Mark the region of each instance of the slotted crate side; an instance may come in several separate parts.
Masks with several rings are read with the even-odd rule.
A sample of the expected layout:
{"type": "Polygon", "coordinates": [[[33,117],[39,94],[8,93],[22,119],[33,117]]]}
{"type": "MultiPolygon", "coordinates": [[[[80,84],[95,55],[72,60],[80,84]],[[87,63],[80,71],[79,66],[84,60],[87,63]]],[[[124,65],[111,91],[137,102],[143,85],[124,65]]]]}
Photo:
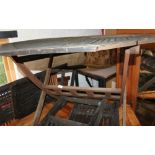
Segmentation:
{"type": "Polygon", "coordinates": [[[14,119],[14,114],[13,101],[11,87],[13,87],[9,84],[7,85],[1,86],[0,89],[0,123],[1,125],[7,123],[9,121],[14,119]]]}
{"type": "Polygon", "coordinates": [[[99,108],[103,108],[99,111],[101,112],[97,112],[97,106],[93,106],[82,104],[75,104],[75,105],[70,117],[70,120],[72,120],[83,123],[91,125],[95,125],[110,126],[110,125],[114,126],[118,126],[119,124],[119,111],[118,113],[119,103],[117,102],[115,102],[111,104],[105,103],[104,102],[102,107],[99,108]],[[95,123],[97,118],[99,117],[100,114],[101,116],[100,120],[97,124],[95,123]],[[91,120],[94,119],[94,121],[91,120]]]}
{"type": "MultiPolygon", "coordinates": [[[[24,117],[35,111],[38,104],[39,99],[40,95],[41,92],[39,88],[38,88],[30,81],[26,78],[25,78],[18,80],[11,85],[13,85],[12,89],[13,93],[14,106],[15,114],[15,118],[19,119],[24,117]]],[[[35,75],[42,81],[44,80],[45,72],[42,72],[35,75]]],[[[45,102],[48,102],[52,100],[52,98],[48,96],[47,95],[45,102]]]]}
{"type": "Polygon", "coordinates": [[[73,109],[72,111],[69,119],[75,121],[83,123],[89,124],[89,121],[90,123],[92,117],[95,113],[97,106],[93,106],[82,104],[75,104],[73,109]]]}

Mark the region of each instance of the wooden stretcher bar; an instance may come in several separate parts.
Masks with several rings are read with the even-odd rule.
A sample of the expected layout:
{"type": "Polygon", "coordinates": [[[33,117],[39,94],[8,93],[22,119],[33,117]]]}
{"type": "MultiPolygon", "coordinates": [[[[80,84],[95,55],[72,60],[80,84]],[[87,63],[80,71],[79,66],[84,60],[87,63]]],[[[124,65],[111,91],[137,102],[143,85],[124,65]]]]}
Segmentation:
{"type": "Polygon", "coordinates": [[[76,97],[89,98],[102,99],[104,98],[115,99],[119,100],[120,99],[121,89],[107,88],[97,88],[81,87],[75,87],[63,86],[59,85],[57,86],[51,85],[47,85],[46,84],[45,89],[51,90],[52,94],[58,96],[56,95],[63,96],[72,96],[76,97]]]}

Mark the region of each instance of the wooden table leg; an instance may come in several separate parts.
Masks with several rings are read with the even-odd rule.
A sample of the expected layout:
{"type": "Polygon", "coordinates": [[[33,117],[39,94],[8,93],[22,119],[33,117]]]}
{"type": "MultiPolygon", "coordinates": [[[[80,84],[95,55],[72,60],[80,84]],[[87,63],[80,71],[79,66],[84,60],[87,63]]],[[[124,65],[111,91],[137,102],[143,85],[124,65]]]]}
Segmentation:
{"type": "Polygon", "coordinates": [[[125,53],[124,63],[123,72],[122,80],[121,89],[121,93],[120,104],[122,105],[123,111],[122,109],[123,115],[123,124],[122,122],[123,126],[126,126],[126,86],[128,73],[129,65],[130,54],[130,50],[126,50],[125,53]]]}
{"type": "Polygon", "coordinates": [[[51,91],[44,88],[44,84],[36,77],[34,75],[26,66],[26,65],[21,62],[18,62],[18,57],[16,56],[15,56],[11,57],[11,58],[17,66],[28,79],[36,85],[39,89],[44,90],[45,90],[48,95],[56,99],[57,99],[59,98],[54,95],[53,94],[51,91]]]}
{"type": "MultiPolygon", "coordinates": [[[[41,93],[37,108],[35,114],[32,124],[33,125],[38,125],[40,118],[43,108],[46,95],[46,91],[44,90],[42,90],[41,93]]],[[[44,82],[44,85],[47,85],[49,83],[50,77],[52,70],[53,57],[51,57],[49,61],[48,69],[47,69],[44,82]]]]}
{"type": "Polygon", "coordinates": [[[136,49],[139,50],[137,54],[132,54],[130,59],[129,66],[130,64],[129,70],[127,82],[127,103],[131,105],[134,111],[136,110],[136,105],[138,93],[138,86],[139,82],[140,70],[141,58],[140,49],[136,49]]]}
{"type": "Polygon", "coordinates": [[[135,47],[130,48],[126,50],[125,51],[124,65],[123,70],[122,84],[121,89],[122,92],[121,95],[120,103],[123,104],[123,125],[127,124],[126,123],[126,101],[129,105],[131,102],[134,107],[136,104],[137,95],[138,87],[139,75],[140,63],[139,59],[133,59],[133,57],[135,58],[139,57],[140,53],[140,48],[139,46],[135,46],[135,47]],[[126,99],[126,85],[127,87],[127,102],[126,99]],[[130,63],[134,61],[136,63],[132,64],[130,63]]]}
{"type": "Polygon", "coordinates": [[[14,61],[17,66],[29,80],[33,82],[36,86],[42,90],[39,102],[37,109],[37,111],[35,115],[35,117],[33,121],[33,125],[34,124],[36,125],[38,122],[40,118],[40,114],[41,114],[44,101],[46,94],[47,94],[54,98],[58,99],[58,97],[54,96],[52,92],[51,91],[44,88],[45,85],[48,84],[50,78],[51,70],[52,63],[53,57],[50,58],[49,64],[48,68],[46,72],[44,84],[36,77],[33,74],[23,63],[18,61],[18,57],[16,56],[12,56],[14,57],[11,57],[13,61],[14,61]]]}
{"type": "MultiPolygon", "coordinates": [[[[127,82],[127,103],[131,105],[135,111],[136,108],[136,101],[138,93],[138,85],[140,72],[141,56],[140,52],[140,48],[141,47],[138,46],[130,48],[130,53],[129,68],[127,82]]],[[[117,88],[121,88],[122,74],[121,76],[122,70],[122,63],[120,49],[117,49],[117,57],[116,72],[117,70],[116,77],[117,88]]]]}

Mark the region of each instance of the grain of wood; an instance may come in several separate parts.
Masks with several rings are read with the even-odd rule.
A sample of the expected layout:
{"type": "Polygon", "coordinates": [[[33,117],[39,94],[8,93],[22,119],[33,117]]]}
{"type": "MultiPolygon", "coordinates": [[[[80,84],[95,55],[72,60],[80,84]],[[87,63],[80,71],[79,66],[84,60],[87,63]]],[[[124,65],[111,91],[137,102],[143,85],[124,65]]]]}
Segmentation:
{"type": "Polygon", "coordinates": [[[142,91],[144,92],[140,92],[138,95],[139,98],[144,99],[155,99],[155,91],[142,91]]]}
{"type": "MultiPolygon", "coordinates": [[[[130,105],[127,105],[127,110],[126,108],[127,113],[126,124],[128,126],[140,126],[140,123],[135,114],[130,105]]],[[[119,112],[120,125],[122,126],[123,114],[122,116],[123,112],[122,109],[124,108],[120,107],[119,112]]]]}
{"type": "Polygon", "coordinates": [[[55,53],[73,53],[94,52],[119,48],[126,47],[134,46],[144,44],[150,43],[154,43],[155,41],[155,35],[115,35],[117,36],[111,35],[113,36],[90,36],[76,37],[56,38],[46,39],[42,39],[27,41],[12,43],[0,46],[0,55],[6,56],[25,55],[50,54],[55,53]]]}

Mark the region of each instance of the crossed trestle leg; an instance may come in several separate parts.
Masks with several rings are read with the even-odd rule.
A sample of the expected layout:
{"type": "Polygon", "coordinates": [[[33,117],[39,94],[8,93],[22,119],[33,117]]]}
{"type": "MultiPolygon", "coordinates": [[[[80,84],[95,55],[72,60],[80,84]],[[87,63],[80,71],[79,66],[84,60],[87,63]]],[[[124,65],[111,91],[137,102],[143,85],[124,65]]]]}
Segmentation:
{"type": "MultiPolygon", "coordinates": [[[[26,76],[39,88],[42,90],[38,105],[35,115],[34,119],[33,120],[33,125],[38,125],[42,111],[44,103],[44,102],[46,95],[47,94],[57,99],[59,98],[55,96],[54,96],[51,90],[47,89],[45,89],[45,86],[48,85],[50,77],[50,76],[52,69],[52,64],[53,58],[51,57],[49,62],[48,69],[47,69],[44,83],[43,83],[37,78],[33,75],[33,74],[22,62],[18,61],[18,57],[16,56],[12,56],[14,57],[11,57],[16,64],[17,66],[24,74],[26,76]]],[[[121,99],[120,103],[123,103],[123,125],[125,125],[126,119],[126,103],[125,99],[126,97],[125,92],[127,78],[128,74],[128,70],[130,57],[131,54],[138,54],[139,52],[139,46],[134,46],[136,47],[128,48],[130,49],[126,50],[126,54],[124,62],[123,75],[122,82],[121,95],[121,99]]]]}
{"type": "Polygon", "coordinates": [[[32,72],[26,67],[24,63],[18,61],[18,57],[16,56],[12,56],[14,57],[11,57],[13,61],[14,61],[17,66],[29,80],[33,82],[38,88],[42,90],[41,93],[37,108],[35,114],[32,124],[33,125],[37,125],[40,119],[40,118],[42,111],[46,95],[47,94],[52,97],[58,99],[57,97],[53,95],[53,93],[49,90],[48,90],[43,87],[49,83],[50,76],[52,69],[51,69],[52,67],[53,57],[50,57],[50,58],[47,71],[46,72],[44,83],[41,82],[38,78],[34,76],[32,72]]]}

